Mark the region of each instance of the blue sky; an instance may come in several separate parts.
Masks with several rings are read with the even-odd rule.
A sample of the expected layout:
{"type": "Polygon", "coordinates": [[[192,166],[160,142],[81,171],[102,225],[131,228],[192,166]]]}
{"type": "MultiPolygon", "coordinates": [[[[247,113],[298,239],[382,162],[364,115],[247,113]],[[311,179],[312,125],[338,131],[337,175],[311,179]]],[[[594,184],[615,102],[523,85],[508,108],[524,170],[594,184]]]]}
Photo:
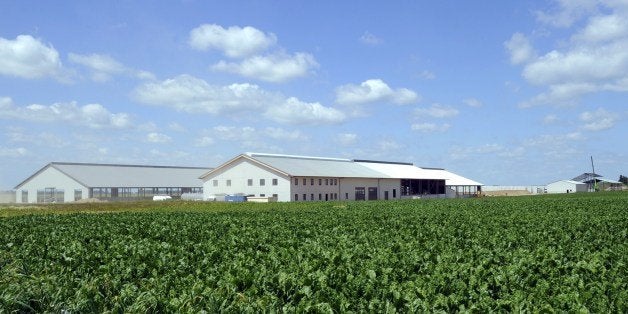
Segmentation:
{"type": "Polygon", "coordinates": [[[0,117],[0,189],[10,189],[50,161],[201,166],[216,166],[242,152],[260,152],[414,162],[418,166],[442,167],[485,184],[521,185],[546,183],[576,176],[590,169],[589,155],[594,157],[597,172],[612,179],[628,174],[628,1],[343,1],[183,1],[62,1],[0,1],[0,117]]]}

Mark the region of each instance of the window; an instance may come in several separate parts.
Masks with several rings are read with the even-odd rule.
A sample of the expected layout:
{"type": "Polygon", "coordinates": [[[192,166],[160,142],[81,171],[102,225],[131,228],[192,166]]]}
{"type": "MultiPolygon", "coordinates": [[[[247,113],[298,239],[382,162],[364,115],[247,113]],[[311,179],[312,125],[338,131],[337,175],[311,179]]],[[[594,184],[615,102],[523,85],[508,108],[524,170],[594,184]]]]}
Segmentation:
{"type": "Polygon", "coordinates": [[[272,185],[274,186],[278,185],[278,179],[274,178],[273,180],[272,178],[272,185]]]}
{"type": "Polygon", "coordinates": [[[212,182],[214,187],[217,187],[218,185],[218,180],[213,180],[212,182]]]}
{"type": "Polygon", "coordinates": [[[297,185],[298,185],[298,178],[295,178],[294,180],[294,184],[297,185]]]}
{"type": "Polygon", "coordinates": [[[77,201],[82,199],[82,190],[80,189],[75,189],[74,192],[74,201],[77,201]]]}
{"type": "Polygon", "coordinates": [[[322,200],[322,194],[319,193],[318,198],[318,200],[322,200]]]}
{"type": "Polygon", "coordinates": [[[297,201],[298,201],[298,194],[295,194],[294,196],[294,200],[297,201]]]}
{"type": "Polygon", "coordinates": [[[307,201],[306,194],[301,195],[303,196],[303,200],[305,201],[306,199],[307,201]]]}
{"type": "Polygon", "coordinates": [[[315,200],[313,192],[310,196],[310,198],[313,202],[315,200]]]}
{"type": "Polygon", "coordinates": [[[322,179],[319,178],[319,183],[318,184],[319,186],[322,185],[322,179]]]}
{"type": "Polygon", "coordinates": [[[265,197],[265,194],[260,194],[260,197],[265,197]]]}
{"type": "Polygon", "coordinates": [[[22,203],[28,203],[28,191],[26,190],[22,190],[21,197],[22,203]]]}
{"type": "Polygon", "coordinates": [[[334,185],[338,185],[338,183],[337,179],[334,179],[334,185]]]}
{"type": "Polygon", "coordinates": [[[248,179],[247,181],[247,185],[250,186],[254,185],[253,184],[253,179],[248,179]]]}
{"type": "Polygon", "coordinates": [[[396,189],[393,189],[392,192],[392,197],[395,198],[396,198],[396,189]]]}
{"type": "Polygon", "coordinates": [[[265,179],[260,179],[259,182],[260,187],[261,186],[265,186],[265,179]]]}
{"type": "Polygon", "coordinates": [[[231,186],[231,180],[229,179],[230,180],[226,180],[226,186],[231,186]]]}
{"type": "Polygon", "coordinates": [[[307,183],[307,179],[305,178],[303,178],[303,185],[305,186],[307,183]]]}
{"type": "Polygon", "coordinates": [[[348,194],[349,193],[345,193],[345,200],[348,200],[349,199],[348,194]]]}
{"type": "Polygon", "coordinates": [[[310,181],[310,185],[312,185],[313,187],[314,183],[314,178],[311,178],[310,181]]]}
{"type": "Polygon", "coordinates": [[[325,179],[325,185],[329,185],[329,179],[325,179]]]}

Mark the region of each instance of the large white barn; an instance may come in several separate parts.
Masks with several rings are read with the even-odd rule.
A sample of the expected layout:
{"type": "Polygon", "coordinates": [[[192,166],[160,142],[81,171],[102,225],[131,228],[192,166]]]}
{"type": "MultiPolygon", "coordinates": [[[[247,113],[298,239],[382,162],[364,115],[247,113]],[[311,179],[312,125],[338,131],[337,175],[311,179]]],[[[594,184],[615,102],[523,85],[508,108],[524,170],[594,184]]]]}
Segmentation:
{"type": "Polygon", "coordinates": [[[155,195],[169,195],[173,197],[178,197],[185,193],[202,193],[202,182],[198,177],[212,168],[157,166],[105,164],[53,162],[48,164],[19,184],[15,187],[17,203],[45,203],[78,201],[82,199],[91,198],[103,200],[134,200],[149,199],[155,195]]]}
{"type": "Polygon", "coordinates": [[[439,168],[422,168],[406,163],[360,160],[252,153],[239,155],[214,169],[202,175],[204,196],[207,200],[220,195],[241,195],[274,198],[279,201],[305,201],[397,199],[419,197],[453,197],[478,193],[481,189],[482,184],[439,168]]]}

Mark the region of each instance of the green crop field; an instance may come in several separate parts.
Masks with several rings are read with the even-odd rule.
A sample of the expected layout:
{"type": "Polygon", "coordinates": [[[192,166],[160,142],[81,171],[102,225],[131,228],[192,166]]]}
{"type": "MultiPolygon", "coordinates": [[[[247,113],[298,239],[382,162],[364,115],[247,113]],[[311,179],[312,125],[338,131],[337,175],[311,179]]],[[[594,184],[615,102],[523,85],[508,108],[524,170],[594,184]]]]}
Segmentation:
{"type": "Polygon", "coordinates": [[[341,203],[233,204],[168,202],[162,203],[75,204],[0,209],[0,285],[0,312],[220,312],[395,312],[491,312],[628,312],[628,192],[521,197],[503,197],[457,200],[427,200],[341,203]]]}

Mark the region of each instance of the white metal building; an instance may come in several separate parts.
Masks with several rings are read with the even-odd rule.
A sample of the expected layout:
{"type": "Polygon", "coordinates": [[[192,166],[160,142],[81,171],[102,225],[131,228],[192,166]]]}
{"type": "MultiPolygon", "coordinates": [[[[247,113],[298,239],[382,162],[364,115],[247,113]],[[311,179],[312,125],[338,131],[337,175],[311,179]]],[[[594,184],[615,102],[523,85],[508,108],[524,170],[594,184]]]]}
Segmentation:
{"type": "Polygon", "coordinates": [[[149,199],[156,195],[169,195],[173,197],[178,197],[185,193],[202,193],[202,182],[198,177],[212,168],[157,166],[106,164],[78,163],[52,162],[42,168],[15,187],[16,203],[36,203],[69,202],[89,198],[105,200],[132,200],[149,199]]]}
{"type": "Polygon", "coordinates": [[[395,199],[419,197],[452,197],[479,192],[481,184],[439,168],[422,168],[406,163],[299,156],[252,153],[246,153],[238,156],[201,176],[205,198],[210,199],[218,195],[233,195],[237,194],[258,197],[273,197],[280,201],[310,201],[395,199]]]}
{"type": "Polygon", "coordinates": [[[546,188],[547,193],[568,193],[583,192],[587,192],[587,184],[585,183],[575,181],[571,180],[560,180],[555,182],[549,183],[546,188]]]}

